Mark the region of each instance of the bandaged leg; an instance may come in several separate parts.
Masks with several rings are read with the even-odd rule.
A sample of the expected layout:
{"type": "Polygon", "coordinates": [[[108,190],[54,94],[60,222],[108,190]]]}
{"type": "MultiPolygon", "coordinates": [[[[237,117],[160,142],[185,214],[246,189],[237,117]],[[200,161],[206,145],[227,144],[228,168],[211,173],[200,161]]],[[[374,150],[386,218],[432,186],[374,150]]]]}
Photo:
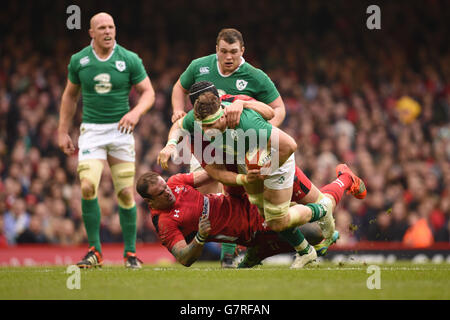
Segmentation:
{"type": "Polygon", "coordinates": [[[132,191],[128,192],[122,192],[127,188],[132,189],[134,183],[135,169],[135,164],[132,162],[126,162],[122,163],[115,164],[111,166],[111,171],[114,188],[118,197],[118,202],[120,207],[127,209],[132,208],[135,204],[132,191]],[[123,195],[120,194],[123,193],[123,195]]]}
{"type": "MultiPolygon", "coordinates": [[[[286,216],[290,215],[289,214],[290,201],[287,201],[283,203],[278,204],[274,204],[265,199],[263,199],[264,213],[264,217],[266,221],[269,225],[284,225],[281,221],[285,220],[286,216]]],[[[285,226],[280,226],[280,229],[284,229],[287,225],[285,226]]],[[[275,229],[279,229],[276,226],[275,229]]]]}
{"type": "Polygon", "coordinates": [[[82,194],[83,194],[81,202],[83,222],[86,230],[89,246],[90,247],[94,246],[96,250],[101,253],[100,232],[101,213],[97,197],[97,192],[100,181],[103,168],[103,162],[99,160],[90,159],[92,160],[86,160],[80,161],[77,169],[82,185],[82,194]]]}
{"type": "Polygon", "coordinates": [[[79,162],[77,169],[82,186],[82,195],[84,199],[93,199],[97,197],[97,192],[101,177],[103,169],[104,164],[101,160],[93,159],[83,160],[79,162]]]}
{"type": "Polygon", "coordinates": [[[249,202],[258,207],[258,211],[260,215],[264,217],[265,216],[264,211],[264,195],[263,193],[259,193],[257,194],[248,194],[249,202]]]}
{"type": "Polygon", "coordinates": [[[124,243],[124,258],[128,252],[136,253],[136,243],[137,225],[136,221],[137,217],[137,210],[133,195],[132,187],[134,183],[135,167],[135,163],[130,162],[116,164],[111,166],[111,171],[114,187],[118,197],[120,225],[121,225],[124,243]]]}

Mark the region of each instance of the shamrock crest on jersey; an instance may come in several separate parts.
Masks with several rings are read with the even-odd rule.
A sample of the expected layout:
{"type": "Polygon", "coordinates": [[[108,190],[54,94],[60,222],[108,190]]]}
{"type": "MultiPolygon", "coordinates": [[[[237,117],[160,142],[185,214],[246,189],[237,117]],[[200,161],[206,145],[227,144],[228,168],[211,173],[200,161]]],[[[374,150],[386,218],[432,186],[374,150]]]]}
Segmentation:
{"type": "Polygon", "coordinates": [[[119,61],[119,60],[115,62],[116,68],[119,69],[117,70],[121,72],[125,70],[126,66],[125,61],[119,61]]]}
{"type": "Polygon", "coordinates": [[[236,88],[241,91],[245,89],[248,83],[247,81],[241,79],[237,79],[239,80],[236,80],[236,88]]]}

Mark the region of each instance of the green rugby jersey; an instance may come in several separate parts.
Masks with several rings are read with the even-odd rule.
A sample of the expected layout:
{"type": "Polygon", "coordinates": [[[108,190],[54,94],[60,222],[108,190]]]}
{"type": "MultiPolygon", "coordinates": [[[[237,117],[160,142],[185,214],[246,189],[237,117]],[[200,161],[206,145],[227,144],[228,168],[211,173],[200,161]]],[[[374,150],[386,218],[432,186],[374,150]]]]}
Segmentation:
{"type": "MultiPolygon", "coordinates": [[[[268,122],[257,112],[251,109],[244,108],[240,118],[239,125],[232,129],[226,129],[222,136],[222,144],[213,146],[216,148],[220,148],[226,154],[232,157],[234,163],[245,164],[245,153],[251,149],[256,147],[260,147],[263,142],[260,138],[264,138],[264,143],[267,145],[271,135],[272,129],[272,125],[268,122]]],[[[190,110],[183,119],[182,127],[190,133],[192,139],[194,134],[194,130],[198,130],[204,134],[199,124],[195,119],[193,110],[190,110]]]]}
{"type": "Polygon", "coordinates": [[[97,123],[101,124],[118,122],[129,110],[129,93],[132,86],[144,80],[147,76],[145,69],[141,60],[136,53],[129,51],[116,43],[112,53],[108,58],[102,60],[97,57],[91,45],[87,46],[77,53],[72,56],[68,68],[68,78],[73,84],[81,85],[81,89],[83,104],[83,112],[82,121],[85,123],[97,123]]]}
{"type": "Polygon", "coordinates": [[[219,72],[217,56],[215,53],[207,56],[193,60],[186,70],[180,75],[180,82],[183,88],[187,90],[195,83],[201,81],[209,81],[213,83],[218,90],[220,95],[227,94],[237,95],[240,94],[247,95],[267,104],[271,103],[280,95],[274,84],[268,76],[261,70],[256,68],[244,61],[232,74],[224,76],[219,72]]]}

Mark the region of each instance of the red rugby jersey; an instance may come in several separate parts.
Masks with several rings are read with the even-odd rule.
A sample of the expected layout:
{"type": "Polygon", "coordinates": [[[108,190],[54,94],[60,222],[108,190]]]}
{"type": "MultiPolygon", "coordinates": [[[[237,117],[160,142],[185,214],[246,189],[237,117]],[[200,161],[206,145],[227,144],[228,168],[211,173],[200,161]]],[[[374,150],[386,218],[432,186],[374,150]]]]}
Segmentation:
{"type": "Polygon", "coordinates": [[[257,231],[263,231],[267,229],[265,225],[264,220],[259,214],[256,206],[251,205],[246,195],[240,197],[220,194],[213,194],[203,195],[193,187],[193,174],[178,174],[171,177],[166,183],[175,195],[176,201],[173,207],[169,210],[161,210],[151,209],[152,219],[159,236],[162,243],[170,251],[175,244],[182,240],[191,241],[197,232],[199,220],[202,214],[209,214],[211,226],[211,230],[207,241],[222,242],[234,242],[243,245],[248,245],[257,231]]]}

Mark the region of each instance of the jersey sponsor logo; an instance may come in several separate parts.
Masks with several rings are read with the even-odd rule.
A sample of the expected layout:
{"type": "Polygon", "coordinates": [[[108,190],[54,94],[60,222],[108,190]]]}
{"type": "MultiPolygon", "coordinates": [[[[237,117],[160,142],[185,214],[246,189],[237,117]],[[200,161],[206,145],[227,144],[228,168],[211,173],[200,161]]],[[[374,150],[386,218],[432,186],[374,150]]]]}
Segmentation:
{"type": "Polygon", "coordinates": [[[97,93],[102,94],[108,93],[110,90],[111,92],[112,84],[110,81],[111,78],[109,74],[105,73],[101,73],[94,77],[94,81],[99,82],[95,84],[94,88],[97,93]]]}
{"type": "Polygon", "coordinates": [[[240,91],[244,90],[246,87],[248,83],[247,81],[241,79],[237,79],[239,80],[236,80],[236,88],[240,91]]]}
{"type": "Polygon", "coordinates": [[[83,66],[90,62],[90,60],[88,56],[86,56],[82,58],[81,57],[80,62],[79,60],[81,66],[83,66]]]}
{"type": "Polygon", "coordinates": [[[179,218],[179,216],[180,210],[176,209],[173,211],[175,212],[174,216],[175,218],[179,218]]]}
{"type": "Polygon", "coordinates": [[[199,70],[200,74],[209,74],[210,72],[210,71],[209,67],[200,67],[199,70]]]}
{"type": "Polygon", "coordinates": [[[89,149],[84,149],[86,150],[82,150],[82,154],[85,155],[90,154],[91,153],[89,149]]]}
{"type": "Polygon", "coordinates": [[[116,61],[115,64],[117,69],[121,72],[125,70],[126,68],[126,66],[125,61],[116,61]]]}
{"type": "Polygon", "coordinates": [[[205,195],[204,198],[203,205],[202,216],[209,216],[210,205],[209,198],[208,199],[205,195]]]}

